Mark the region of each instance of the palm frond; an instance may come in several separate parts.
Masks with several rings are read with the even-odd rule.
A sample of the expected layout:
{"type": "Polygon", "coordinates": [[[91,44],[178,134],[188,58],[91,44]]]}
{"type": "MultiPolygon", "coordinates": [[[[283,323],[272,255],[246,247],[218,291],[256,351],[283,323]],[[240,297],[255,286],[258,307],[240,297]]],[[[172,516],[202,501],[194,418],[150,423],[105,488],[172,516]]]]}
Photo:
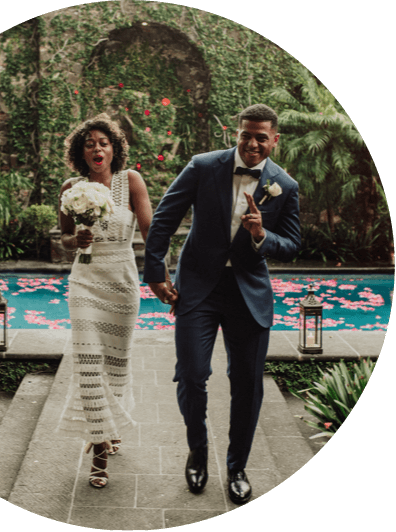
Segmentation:
{"type": "Polygon", "coordinates": [[[356,197],[356,193],[361,182],[361,176],[359,175],[349,175],[347,181],[342,185],[341,190],[341,198],[343,201],[349,199],[356,197]]]}
{"type": "Polygon", "coordinates": [[[349,170],[353,162],[353,158],[351,153],[344,148],[339,145],[333,145],[333,148],[331,152],[331,156],[332,164],[334,168],[339,174],[343,178],[347,177],[350,173],[349,170]]]}
{"type": "Polygon", "coordinates": [[[303,113],[307,111],[306,107],[290,94],[286,89],[282,88],[276,88],[269,93],[269,97],[273,99],[277,102],[281,104],[285,104],[298,111],[303,113]]]}

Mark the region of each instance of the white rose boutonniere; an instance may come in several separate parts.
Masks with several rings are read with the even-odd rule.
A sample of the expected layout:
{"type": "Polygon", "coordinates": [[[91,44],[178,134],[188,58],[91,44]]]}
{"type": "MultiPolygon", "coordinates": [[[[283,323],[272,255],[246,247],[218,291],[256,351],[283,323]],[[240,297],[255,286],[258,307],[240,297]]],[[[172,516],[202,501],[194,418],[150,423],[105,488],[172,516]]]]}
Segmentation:
{"type": "Polygon", "coordinates": [[[275,182],[271,185],[270,186],[270,181],[268,178],[267,183],[267,184],[263,186],[264,191],[265,195],[264,196],[259,203],[260,205],[264,203],[264,201],[268,199],[269,200],[273,197],[275,197],[281,195],[283,191],[279,184],[275,182]]]}

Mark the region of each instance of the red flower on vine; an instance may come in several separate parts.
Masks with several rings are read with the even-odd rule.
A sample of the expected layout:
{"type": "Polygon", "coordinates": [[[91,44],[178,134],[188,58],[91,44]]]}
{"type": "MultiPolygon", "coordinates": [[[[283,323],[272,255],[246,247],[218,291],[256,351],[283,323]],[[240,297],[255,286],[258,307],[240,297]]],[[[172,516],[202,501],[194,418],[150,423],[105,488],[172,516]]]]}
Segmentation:
{"type": "Polygon", "coordinates": [[[140,170],[141,168],[141,163],[137,163],[136,166],[137,170],[140,170]]]}
{"type": "Polygon", "coordinates": [[[129,108],[126,107],[125,110],[128,111],[129,111],[129,108]]]}
{"type": "Polygon", "coordinates": [[[328,429],[329,429],[329,427],[333,424],[331,422],[328,422],[324,423],[325,428],[328,429]]]}
{"type": "Polygon", "coordinates": [[[159,156],[158,154],[158,159],[159,161],[163,161],[164,160],[164,156],[160,154],[159,156]]]}
{"type": "Polygon", "coordinates": [[[147,117],[148,116],[150,115],[150,111],[149,110],[145,110],[144,113],[147,117]]]}
{"type": "Polygon", "coordinates": [[[74,94],[76,94],[76,95],[80,92],[77,90],[78,89],[74,90],[74,94]]]}
{"type": "Polygon", "coordinates": [[[146,132],[150,132],[151,130],[151,128],[150,127],[146,127],[145,130],[146,132]]]}
{"type": "Polygon", "coordinates": [[[223,130],[227,130],[227,126],[222,126],[223,128],[223,130]]]}
{"type": "Polygon", "coordinates": [[[124,84],[123,83],[119,83],[118,86],[119,88],[123,88],[124,86],[124,84]]]}
{"type": "Polygon", "coordinates": [[[162,98],[162,104],[165,106],[169,105],[171,103],[169,99],[168,98],[164,98],[163,100],[162,98]]]}
{"type": "Polygon", "coordinates": [[[167,133],[169,137],[172,133],[169,129],[167,132],[167,133]]]}
{"type": "Polygon", "coordinates": [[[187,92],[191,92],[191,89],[187,89],[187,92]]]}
{"type": "Polygon", "coordinates": [[[201,117],[199,118],[203,117],[203,114],[202,113],[198,113],[198,117],[201,117]]]}

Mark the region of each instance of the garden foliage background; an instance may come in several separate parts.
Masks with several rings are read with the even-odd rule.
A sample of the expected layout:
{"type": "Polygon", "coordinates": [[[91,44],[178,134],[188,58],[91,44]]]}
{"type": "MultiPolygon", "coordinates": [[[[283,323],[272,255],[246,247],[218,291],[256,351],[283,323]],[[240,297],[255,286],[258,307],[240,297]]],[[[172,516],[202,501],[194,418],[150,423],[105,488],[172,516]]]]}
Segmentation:
{"type": "MultiPolygon", "coordinates": [[[[56,11],[37,17],[4,32],[0,39],[0,247],[3,259],[27,256],[42,249],[34,238],[39,222],[41,236],[54,222],[47,211],[35,218],[29,215],[30,206],[36,204],[56,208],[60,185],[71,174],[63,161],[63,140],[78,122],[101,112],[107,112],[123,126],[130,142],[129,166],[139,170],[145,179],[154,208],[172,181],[194,153],[231,147],[235,144],[238,112],[251,103],[266,102],[280,113],[281,143],[273,158],[300,182],[303,247],[298,258],[340,262],[353,261],[388,261],[393,251],[390,218],[382,185],[371,156],[356,128],[339,103],[320,81],[277,45],[255,32],[228,19],[189,7],[166,3],[125,0],[84,4],[56,11]]],[[[181,238],[176,236],[172,245],[176,248],[181,238]]]]}

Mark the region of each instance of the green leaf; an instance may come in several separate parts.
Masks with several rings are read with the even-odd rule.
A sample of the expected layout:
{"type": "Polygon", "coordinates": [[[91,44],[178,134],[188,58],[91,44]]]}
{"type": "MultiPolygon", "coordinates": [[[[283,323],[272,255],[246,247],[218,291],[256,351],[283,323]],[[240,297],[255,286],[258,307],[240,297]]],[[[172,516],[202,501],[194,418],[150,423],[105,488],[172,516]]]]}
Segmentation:
{"type": "Polygon", "coordinates": [[[330,432],[329,432],[325,431],[327,432],[321,432],[317,434],[310,436],[309,439],[315,439],[321,437],[326,437],[330,438],[335,434],[330,432]]]}

